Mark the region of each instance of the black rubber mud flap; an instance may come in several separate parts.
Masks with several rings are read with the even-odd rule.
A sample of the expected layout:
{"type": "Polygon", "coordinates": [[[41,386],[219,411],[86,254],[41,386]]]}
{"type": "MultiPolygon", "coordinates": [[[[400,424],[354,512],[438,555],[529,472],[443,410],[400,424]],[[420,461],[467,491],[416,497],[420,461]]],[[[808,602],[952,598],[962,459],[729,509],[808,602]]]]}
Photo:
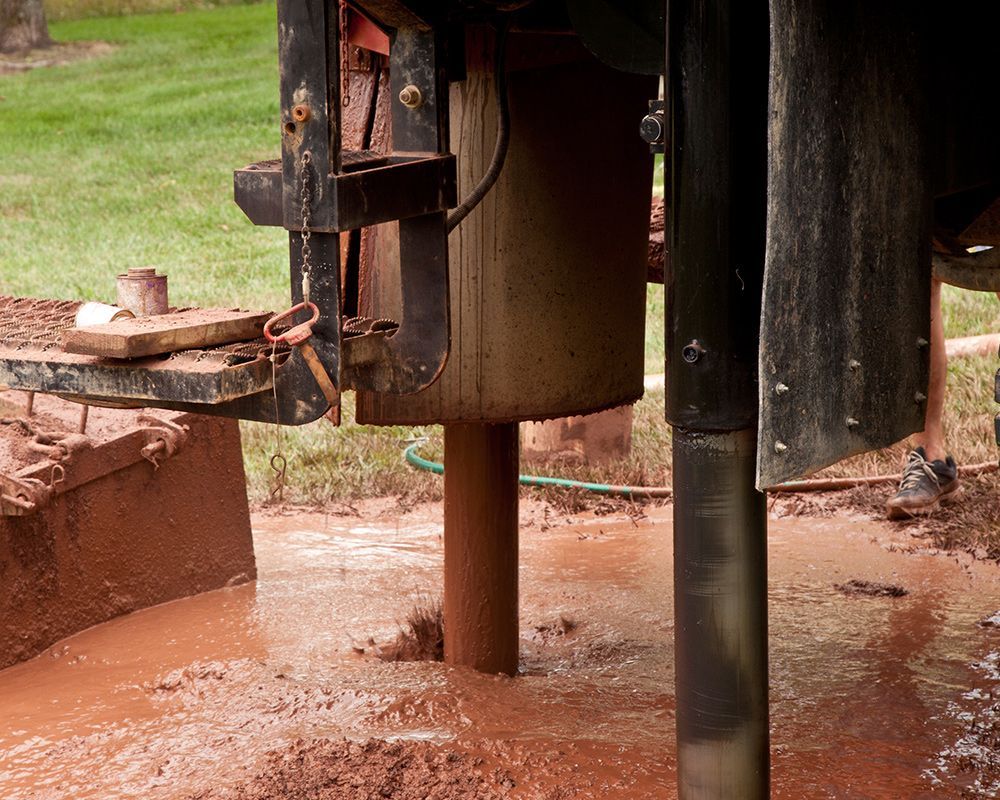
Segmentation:
{"type": "Polygon", "coordinates": [[[886,446],[923,427],[929,363],[930,210],[926,34],[918,7],[902,0],[873,3],[860,0],[771,0],[771,62],[767,244],[761,325],[758,488],[803,476],[852,454],[886,446]]]}

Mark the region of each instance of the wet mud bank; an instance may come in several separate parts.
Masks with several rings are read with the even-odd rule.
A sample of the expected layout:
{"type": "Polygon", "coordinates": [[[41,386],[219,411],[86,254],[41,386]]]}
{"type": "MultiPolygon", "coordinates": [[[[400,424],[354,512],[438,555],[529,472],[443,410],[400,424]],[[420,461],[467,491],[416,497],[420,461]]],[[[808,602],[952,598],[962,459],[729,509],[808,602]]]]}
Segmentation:
{"type": "Polygon", "coordinates": [[[90,408],[43,395],[34,396],[28,416],[26,393],[7,392],[0,403],[0,481],[3,487],[0,520],[0,668],[24,661],[67,636],[114,617],[163,602],[253,579],[255,565],[238,424],[234,421],[163,411],[90,408]]]}
{"type": "MultiPolygon", "coordinates": [[[[362,798],[669,798],[673,796],[672,601],[670,508],[650,509],[647,518],[579,516],[558,526],[536,506],[522,513],[521,558],[520,672],[516,678],[482,675],[436,662],[387,662],[357,651],[369,640],[392,642],[416,598],[439,595],[442,581],[442,527],[439,509],[425,508],[397,517],[308,514],[254,517],[258,581],[146,609],[79,633],[28,662],[0,672],[0,796],[7,798],[362,798]]],[[[989,712],[1000,692],[1000,629],[988,620],[1000,607],[1000,573],[995,566],[947,556],[901,551],[914,541],[863,519],[772,519],[769,538],[773,793],[778,798],[891,798],[991,796],[989,712]],[[845,593],[837,588],[853,581],[903,587],[903,595],[845,593]]]]}

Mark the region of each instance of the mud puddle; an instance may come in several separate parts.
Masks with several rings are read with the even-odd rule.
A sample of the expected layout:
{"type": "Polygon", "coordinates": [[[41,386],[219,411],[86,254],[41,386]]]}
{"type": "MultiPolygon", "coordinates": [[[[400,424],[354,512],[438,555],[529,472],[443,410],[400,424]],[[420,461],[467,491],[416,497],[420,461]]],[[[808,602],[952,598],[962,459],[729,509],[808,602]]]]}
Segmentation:
{"type": "MultiPolygon", "coordinates": [[[[521,675],[515,679],[485,676],[435,663],[387,663],[356,653],[354,644],[391,640],[415,597],[436,596],[441,582],[441,523],[436,508],[373,521],[316,514],[255,518],[259,581],[148,609],[83,632],[24,664],[0,672],[0,798],[348,797],[670,798],[674,796],[670,510],[665,507],[645,519],[590,518],[541,531],[537,520],[524,525],[521,548],[521,675]]],[[[862,520],[784,519],[770,521],[771,659],[774,797],[783,798],[891,798],[991,796],[990,733],[982,727],[1000,691],[1000,627],[978,623],[1000,609],[1000,572],[948,556],[903,553],[888,528],[862,520]],[[853,581],[904,587],[904,596],[857,596],[836,589],[853,581]]]]}

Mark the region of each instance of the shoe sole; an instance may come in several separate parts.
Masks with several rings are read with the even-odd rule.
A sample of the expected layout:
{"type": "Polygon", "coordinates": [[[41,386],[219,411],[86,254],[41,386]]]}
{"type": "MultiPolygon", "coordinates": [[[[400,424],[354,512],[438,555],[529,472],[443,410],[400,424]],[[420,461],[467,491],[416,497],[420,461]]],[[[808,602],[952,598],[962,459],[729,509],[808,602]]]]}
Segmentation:
{"type": "Polygon", "coordinates": [[[902,520],[931,515],[942,506],[950,505],[958,500],[963,492],[963,486],[957,483],[954,487],[949,489],[940,495],[933,501],[925,506],[906,508],[896,506],[888,508],[888,519],[893,520],[902,520]]]}

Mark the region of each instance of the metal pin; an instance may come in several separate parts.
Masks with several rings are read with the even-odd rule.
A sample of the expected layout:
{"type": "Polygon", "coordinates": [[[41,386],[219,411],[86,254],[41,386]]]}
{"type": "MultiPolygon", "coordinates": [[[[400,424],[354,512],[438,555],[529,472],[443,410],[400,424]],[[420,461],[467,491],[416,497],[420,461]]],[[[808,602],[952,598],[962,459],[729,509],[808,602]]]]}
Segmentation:
{"type": "Polygon", "coordinates": [[[785,384],[780,382],[776,384],[774,391],[776,395],[782,395],[788,392],[790,388],[785,384]]]}
{"type": "Polygon", "coordinates": [[[89,405],[82,405],[79,423],[79,433],[84,434],[86,431],[89,414],[89,405]]]}
{"type": "Polygon", "coordinates": [[[915,393],[914,398],[915,402],[918,404],[922,403],[927,400],[927,396],[923,393],[919,391],[915,393]]]}
{"type": "Polygon", "coordinates": [[[25,413],[26,417],[31,417],[33,414],[33,409],[35,398],[35,392],[30,390],[27,394],[25,413]]]}
{"type": "Polygon", "coordinates": [[[860,425],[860,422],[856,419],[852,417],[847,417],[845,421],[847,428],[854,428],[860,425]]]}
{"type": "Polygon", "coordinates": [[[849,368],[853,371],[857,370],[861,367],[861,363],[855,359],[851,359],[848,364],[849,368]]]}
{"type": "Polygon", "coordinates": [[[920,336],[916,341],[916,346],[920,349],[927,347],[929,343],[928,340],[920,336]]]}
{"type": "Polygon", "coordinates": [[[780,454],[784,453],[788,449],[786,444],[780,441],[776,441],[774,445],[774,449],[775,453],[780,454]]]}

